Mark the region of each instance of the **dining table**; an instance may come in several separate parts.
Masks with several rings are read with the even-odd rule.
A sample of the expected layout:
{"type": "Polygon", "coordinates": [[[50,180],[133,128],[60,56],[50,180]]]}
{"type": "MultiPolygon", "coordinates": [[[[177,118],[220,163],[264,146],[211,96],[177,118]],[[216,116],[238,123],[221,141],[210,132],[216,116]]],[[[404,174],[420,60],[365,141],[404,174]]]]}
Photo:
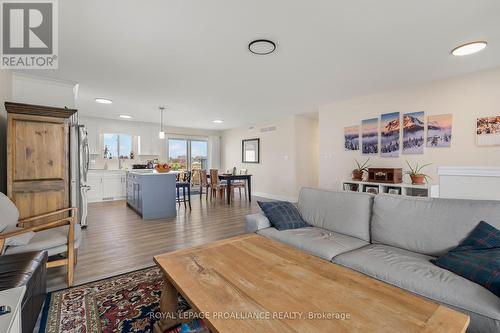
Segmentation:
{"type": "MultiPolygon", "coordinates": [[[[237,175],[229,174],[219,174],[218,176],[220,181],[225,180],[226,182],[226,191],[227,203],[230,204],[231,202],[231,185],[233,181],[242,180],[246,181],[247,183],[248,199],[251,203],[251,179],[252,175],[248,174],[235,174],[237,175]]],[[[207,177],[210,178],[210,176],[208,173],[207,177]]]]}

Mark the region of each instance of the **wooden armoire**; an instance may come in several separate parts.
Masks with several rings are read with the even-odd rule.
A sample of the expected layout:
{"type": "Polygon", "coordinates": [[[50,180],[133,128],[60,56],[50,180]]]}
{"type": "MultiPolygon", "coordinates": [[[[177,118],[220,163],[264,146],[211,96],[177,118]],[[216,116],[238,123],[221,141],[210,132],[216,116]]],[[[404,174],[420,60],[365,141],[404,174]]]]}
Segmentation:
{"type": "Polygon", "coordinates": [[[8,114],[7,141],[7,195],[13,201],[20,211],[20,219],[39,215],[70,207],[70,123],[77,110],[6,102],[5,107],[8,114]]]}

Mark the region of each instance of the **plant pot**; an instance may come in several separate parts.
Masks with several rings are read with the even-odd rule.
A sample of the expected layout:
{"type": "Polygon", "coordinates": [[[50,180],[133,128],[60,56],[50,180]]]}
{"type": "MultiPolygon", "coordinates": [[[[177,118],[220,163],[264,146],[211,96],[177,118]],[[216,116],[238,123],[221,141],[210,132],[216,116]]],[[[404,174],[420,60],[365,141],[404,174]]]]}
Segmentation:
{"type": "Polygon", "coordinates": [[[363,177],[363,171],[355,170],[353,170],[352,173],[352,180],[357,181],[362,181],[363,177]]]}
{"type": "Polygon", "coordinates": [[[421,185],[425,184],[425,176],[421,175],[410,175],[411,181],[412,179],[412,184],[417,185],[421,185]]]}

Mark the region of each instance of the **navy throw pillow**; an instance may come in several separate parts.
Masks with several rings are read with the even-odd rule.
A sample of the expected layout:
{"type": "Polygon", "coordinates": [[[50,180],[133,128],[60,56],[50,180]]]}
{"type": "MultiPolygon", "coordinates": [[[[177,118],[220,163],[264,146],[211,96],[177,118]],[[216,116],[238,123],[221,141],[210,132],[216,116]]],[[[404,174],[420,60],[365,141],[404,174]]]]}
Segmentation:
{"type": "Polygon", "coordinates": [[[258,201],[258,204],[266,216],[269,220],[272,226],[279,230],[284,230],[301,228],[309,226],[301,217],[299,212],[295,206],[290,202],[282,201],[264,202],[258,201]]]}
{"type": "Polygon", "coordinates": [[[483,286],[493,292],[496,296],[500,297],[500,231],[482,220],[471,233],[456,248],[451,250],[445,255],[436,259],[432,259],[431,262],[438,266],[451,271],[463,277],[483,286]]]}

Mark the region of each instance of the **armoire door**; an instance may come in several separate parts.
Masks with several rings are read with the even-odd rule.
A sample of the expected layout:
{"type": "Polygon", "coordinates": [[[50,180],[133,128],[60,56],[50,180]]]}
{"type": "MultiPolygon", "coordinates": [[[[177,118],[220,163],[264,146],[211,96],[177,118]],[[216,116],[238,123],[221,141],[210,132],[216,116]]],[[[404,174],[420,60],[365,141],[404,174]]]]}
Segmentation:
{"type": "Polygon", "coordinates": [[[38,215],[69,207],[69,129],[67,119],[62,118],[8,113],[8,183],[8,195],[20,210],[20,219],[38,215]]]}

